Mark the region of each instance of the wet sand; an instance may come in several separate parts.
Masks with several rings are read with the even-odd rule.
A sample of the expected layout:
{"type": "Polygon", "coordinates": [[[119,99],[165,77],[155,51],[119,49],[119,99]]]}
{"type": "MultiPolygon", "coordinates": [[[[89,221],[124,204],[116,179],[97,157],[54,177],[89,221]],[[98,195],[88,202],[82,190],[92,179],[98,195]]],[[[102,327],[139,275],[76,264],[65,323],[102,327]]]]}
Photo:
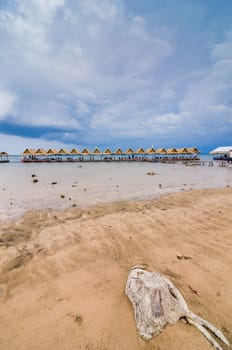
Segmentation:
{"type": "Polygon", "coordinates": [[[149,271],[159,271],[171,280],[183,295],[192,311],[204,318],[222,330],[227,338],[232,342],[232,218],[231,214],[232,200],[232,187],[217,190],[213,189],[173,193],[152,201],[136,201],[112,203],[86,208],[74,208],[62,212],[51,210],[29,212],[19,220],[1,226],[0,231],[0,349],[30,350],[54,349],[59,350],[86,349],[90,350],[119,349],[152,350],[171,349],[213,349],[206,339],[193,327],[179,322],[175,325],[169,326],[158,336],[148,342],[144,342],[139,336],[136,329],[132,306],[124,292],[125,284],[131,267],[138,264],[148,264],[149,271]],[[191,259],[177,259],[178,254],[189,255],[191,259]]]}
{"type": "Polygon", "coordinates": [[[50,208],[55,209],[66,209],[75,205],[79,207],[84,207],[97,204],[101,202],[110,202],[130,200],[148,200],[162,196],[168,193],[193,189],[218,188],[232,186],[232,168],[221,168],[216,165],[212,167],[206,166],[200,166],[188,167],[182,164],[168,164],[139,162],[129,163],[115,163],[111,163],[59,164],[45,164],[47,163],[35,164],[10,163],[1,167],[0,186],[0,221],[21,215],[32,209],[38,210],[50,208]],[[146,174],[154,174],[152,177],[146,174]]]}

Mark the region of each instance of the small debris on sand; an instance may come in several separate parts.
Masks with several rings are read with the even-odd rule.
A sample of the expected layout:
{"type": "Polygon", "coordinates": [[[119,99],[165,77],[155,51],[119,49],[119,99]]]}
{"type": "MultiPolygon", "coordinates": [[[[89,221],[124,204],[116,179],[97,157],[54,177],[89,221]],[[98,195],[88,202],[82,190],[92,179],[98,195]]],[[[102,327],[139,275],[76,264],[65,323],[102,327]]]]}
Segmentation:
{"type": "Polygon", "coordinates": [[[200,296],[200,295],[198,291],[194,289],[189,285],[188,288],[189,286],[189,288],[192,293],[198,295],[196,296],[200,296]]]}
{"type": "Polygon", "coordinates": [[[7,286],[8,285],[3,284],[1,285],[0,286],[0,298],[4,298],[6,296],[7,286]]]}
{"type": "Polygon", "coordinates": [[[190,256],[181,254],[177,254],[177,256],[176,257],[181,260],[185,260],[192,259],[190,256]]]}
{"type": "Polygon", "coordinates": [[[81,325],[83,322],[83,317],[81,315],[77,314],[74,319],[74,323],[75,322],[79,325],[81,325]]]}

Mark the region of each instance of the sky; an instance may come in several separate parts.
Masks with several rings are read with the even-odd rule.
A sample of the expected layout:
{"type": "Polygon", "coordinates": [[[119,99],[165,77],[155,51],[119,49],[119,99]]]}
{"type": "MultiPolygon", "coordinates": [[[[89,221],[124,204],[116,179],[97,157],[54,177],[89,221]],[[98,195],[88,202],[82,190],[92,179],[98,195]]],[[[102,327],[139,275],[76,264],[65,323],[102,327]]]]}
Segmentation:
{"type": "Polygon", "coordinates": [[[232,145],[232,0],[9,0],[0,0],[0,151],[5,151],[11,154],[19,154],[26,148],[96,148],[104,149],[151,147],[197,147],[203,152],[207,152],[218,146],[232,145]]]}

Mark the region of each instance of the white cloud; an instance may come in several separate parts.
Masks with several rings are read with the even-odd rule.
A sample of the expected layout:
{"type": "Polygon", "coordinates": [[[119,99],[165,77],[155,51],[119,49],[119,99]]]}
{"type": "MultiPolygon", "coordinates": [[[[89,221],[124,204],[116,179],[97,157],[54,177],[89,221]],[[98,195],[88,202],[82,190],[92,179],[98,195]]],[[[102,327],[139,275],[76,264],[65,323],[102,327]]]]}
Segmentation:
{"type": "Polygon", "coordinates": [[[212,119],[218,128],[231,126],[232,56],[232,32],[228,32],[223,42],[217,42],[208,51],[211,61],[200,70],[187,67],[182,68],[181,59],[186,54],[183,50],[184,44],[180,47],[174,30],[168,22],[165,28],[157,24],[151,15],[127,13],[124,0],[16,0],[0,10],[0,39],[1,43],[0,62],[1,87],[7,86],[7,91],[0,89],[0,119],[5,119],[12,123],[34,128],[39,126],[62,130],[64,142],[72,139],[75,131],[85,144],[90,141],[97,144],[102,140],[113,140],[133,137],[145,138],[160,135],[171,137],[192,132],[192,134],[212,133],[212,119]]]}
{"type": "Polygon", "coordinates": [[[16,106],[17,99],[16,95],[15,95],[8,91],[4,90],[0,90],[0,120],[4,119],[6,118],[8,114],[15,112],[15,104],[16,106]]]}
{"type": "Polygon", "coordinates": [[[92,0],[80,0],[80,4],[84,13],[89,13],[94,15],[101,20],[107,21],[111,21],[115,19],[121,13],[121,9],[119,5],[119,1],[111,0],[98,0],[100,1],[92,0]]]}
{"type": "Polygon", "coordinates": [[[173,88],[167,85],[164,85],[161,90],[160,96],[160,100],[163,101],[169,100],[175,97],[175,92],[173,88]]]}
{"type": "Polygon", "coordinates": [[[136,91],[153,84],[148,74],[157,68],[164,58],[170,54],[170,44],[149,31],[146,25],[146,20],[142,17],[127,17],[123,10],[122,1],[95,1],[91,0],[79,1],[75,4],[61,0],[21,0],[16,2],[16,8],[2,11],[0,22],[1,29],[0,36],[3,42],[4,64],[0,66],[0,72],[2,79],[9,82],[10,88],[20,91],[21,100],[15,119],[18,123],[30,125],[55,125],[59,126],[70,125],[75,128],[80,129],[85,114],[85,123],[92,124],[90,112],[93,108],[94,113],[103,113],[109,101],[112,105],[120,103],[120,96],[124,95],[126,101],[133,100],[133,95],[136,91]],[[79,102],[70,109],[65,110],[59,107],[59,94],[67,95],[72,105],[78,97],[79,102]],[[57,104],[56,108],[50,104],[51,99],[57,104]]]}
{"type": "Polygon", "coordinates": [[[58,141],[49,141],[43,138],[29,138],[17,136],[8,135],[2,134],[0,132],[0,148],[1,150],[13,155],[17,154],[21,154],[26,148],[37,149],[42,147],[46,149],[53,148],[58,150],[64,147],[66,148],[70,148],[70,150],[73,146],[72,144],[68,145],[58,141]]]}
{"type": "Polygon", "coordinates": [[[81,101],[77,101],[76,110],[77,114],[80,115],[84,115],[90,112],[89,108],[88,107],[86,103],[85,105],[85,103],[81,101]]]}
{"type": "Polygon", "coordinates": [[[214,60],[227,59],[232,59],[232,31],[229,31],[227,34],[224,42],[219,42],[215,44],[212,50],[212,54],[211,55],[214,60]]]}
{"type": "Polygon", "coordinates": [[[204,135],[205,139],[212,140],[219,135],[228,135],[229,131],[232,127],[232,102],[231,98],[232,84],[232,55],[230,59],[232,44],[232,37],[231,32],[229,32],[224,42],[217,43],[212,47],[211,54],[213,61],[207,70],[202,71],[199,75],[196,75],[196,79],[190,82],[189,83],[184,97],[180,103],[180,109],[181,113],[186,112],[188,116],[184,123],[185,127],[198,135],[204,135]]]}
{"type": "Polygon", "coordinates": [[[27,19],[33,20],[34,16],[34,20],[38,20],[40,22],[48,22],[52,21],[53,18],[58,10],[64,7],[65,3],[65,0],[24,0],[18,1],[20,0],[16,0],[16,2],[18,6],[18,13],[23,14],[21,15],[26,16],[27,19]]]}

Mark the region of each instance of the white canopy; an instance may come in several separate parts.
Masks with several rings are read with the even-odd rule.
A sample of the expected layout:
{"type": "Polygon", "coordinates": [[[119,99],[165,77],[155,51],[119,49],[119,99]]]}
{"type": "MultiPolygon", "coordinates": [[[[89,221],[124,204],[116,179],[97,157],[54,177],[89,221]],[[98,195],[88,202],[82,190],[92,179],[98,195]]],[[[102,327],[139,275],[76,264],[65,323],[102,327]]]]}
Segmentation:
{"type": "Polygon", "coordinates": [[[232,146],[226,146],[224,147],[218,147],[210,152],[210,154],[224,154],[232,152],[232,146]]]}

